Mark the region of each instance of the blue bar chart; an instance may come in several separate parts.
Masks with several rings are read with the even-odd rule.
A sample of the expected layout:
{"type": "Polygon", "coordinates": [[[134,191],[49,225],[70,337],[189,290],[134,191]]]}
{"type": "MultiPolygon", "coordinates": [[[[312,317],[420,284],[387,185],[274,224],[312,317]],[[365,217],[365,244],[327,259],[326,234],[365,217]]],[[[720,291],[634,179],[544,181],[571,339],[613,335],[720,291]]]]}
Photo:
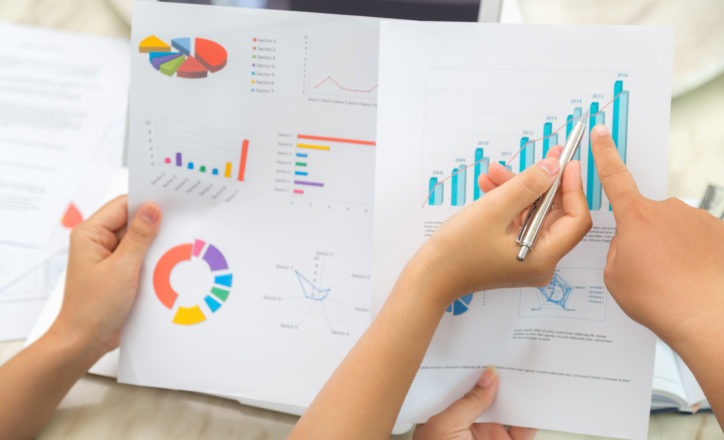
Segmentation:
{"type": "Polygon", "coordinates": [[[491,163],[496,162],[510,171],[522,172],[539,160],[545,157],[553,146],[563,144],[569,137],[573,127],[583,116],[583,109],[588,107],[587,134],[574,155],[574,160],[581,160],[583,150],[584,187],[590,211],[598,211],[602,209],[603,192],[591,150],[590,132],[595,125],[608,123],[613,138],[619,153],[625,163],[627,158],[628,138],[628,126],[630,93],[624,89],[624,81],[619,79],[615,81],[607,93],[596,93],[592,95],[594,99],[587,103],[580,99],[571,99],[567,111],[563,115],[552,113],[541,117],[540,125],[536,127],[520,127],[522,135],[514,145],[499,145],[486,141],[481,141],[467,153],[447,159],[447,166],[436,160],[435,170],[427,183],[427,204],[431,206],[461,207],[472,201],[477,200],[485,194],[478,186],[480,175],[488,173],[491,163]],[[508,160],[491,159],[501,155],[508,160]]]}

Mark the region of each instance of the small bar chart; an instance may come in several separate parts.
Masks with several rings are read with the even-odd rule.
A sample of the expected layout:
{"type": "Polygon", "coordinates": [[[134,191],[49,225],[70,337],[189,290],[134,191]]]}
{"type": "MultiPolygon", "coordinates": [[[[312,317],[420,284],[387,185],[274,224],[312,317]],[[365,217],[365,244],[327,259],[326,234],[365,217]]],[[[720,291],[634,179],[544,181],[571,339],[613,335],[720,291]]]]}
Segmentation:
{"type": "Polygon", "coordinates": [[[183,172],[184,178],[193,175],[200,177],[206,176],[210,178],[242,182],[247,181],[247,164],[250,148],[250,140],[242,133],[202,126],[192,123],[173,120],[160,120],[155,123],[147,122],[151,160],[154,165],[159,165],[173,172],[183,172]]]}
{"type": "Polygon", "coordinates": [[[292,200],[305,201],[303,206],[311,206],[312,199],[317,199],[317,203],[324,201],[327,207],[341,203],[348,205],[366,205],[370,203],[369,192],[356,185],[349,185],[350,181],[355,182],[368,182],[371,176],[368,170],[374,167],[375,148],[376,142],[349,137],[293,132],[278,132],[274,165],[275,165],[274,192],[292,196],[292,200]]]}
{"type": "Polygon", "coordinates": [[[436,165],[430,168],[444,171],[434,171],[426,183],[426,204],[435,207],[441,206],[460,207],[485,195],[476,184],[481,174],[487,174],[492,162],[491,155],[502,154],[508,159],[495,161],[510,171],[522,172],[547,155],[552,146],[563,144],[569,137],[573,127],[583,116],[584,108],[588,109],[587,132],[574,156],[574,160],[581,160],[583,150],[584,185],[589,209],[594,212],[602,209],[603,191],[593,158],[590,135],[591,129],[599,124],[608,124],[613,138],[622,159],[626,163],[628,143],[628,127],[630,92],[624,89],[624,80],[617,79],[608,93],[592,93],[593,98],[588,104],[579,98],[571,98],[564,114],[551,114],[544,116],[537,127],[520,127],[519,136],[514,145],[491,142],[478,142],[487,146],[472,149],[472,154],[463,154],[466,158],[448,156],[446,165],[439,163],[441,159],[435,159],[436,165]]]}

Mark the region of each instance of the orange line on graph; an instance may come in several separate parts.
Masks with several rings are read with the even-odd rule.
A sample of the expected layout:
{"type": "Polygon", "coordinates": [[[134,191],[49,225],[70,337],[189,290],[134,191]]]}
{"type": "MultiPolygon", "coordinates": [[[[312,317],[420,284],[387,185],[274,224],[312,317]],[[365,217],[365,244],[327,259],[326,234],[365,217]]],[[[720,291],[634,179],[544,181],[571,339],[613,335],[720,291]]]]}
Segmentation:
{"type": "Polygon", "coordinates": [[[378,87],[378,83],[369,89],[358,89],[346,87],[342,85],[338,82],[331,76],[327,76],[326,78],[316,85],[314,86],[315,90],[324,84],[329,81],[336,85],[339,89],[346,91],[362,93],[370,93],[378,87]]]}
{"type": "MultiPolygon", "coordinates": [[[[550,135],[535,139],[528,140],[506,163],[506,166],[510,165],[513,159],[515,159],[529,144],[538,142],[549,138],[556,134],[568,125],[568,123],[573,123],[582,118],[582,116],[578,118],[574,118],[570,121],[568,121],[553,131],[550,135]]],[[[449,180],[454,176],[474,166],[479,163],[483,162],[486,159],[481,159],[464,168],[460,169],[439,181],[430,189],[428,196],[423,203],[421,207],[424,208],[430,197],[438,186],[449,180]]],[[[599,108],[598,112],[589,115],[589,117],[594,117],[600,113],[617,99],[624,92],[620,92],[604,105],[599,108]]],[[[477,185],[477,181],[473,183],[477,185]]]]}
{"type": "Polygon", "coordinates": [[[375,146],[377,142],[371,141],[358,140],[341,138],[327,137],[310,135],[298,134],[297,137],[299,139],[314,140],[332,142],[347,143],[354,144],[375,146]]]}

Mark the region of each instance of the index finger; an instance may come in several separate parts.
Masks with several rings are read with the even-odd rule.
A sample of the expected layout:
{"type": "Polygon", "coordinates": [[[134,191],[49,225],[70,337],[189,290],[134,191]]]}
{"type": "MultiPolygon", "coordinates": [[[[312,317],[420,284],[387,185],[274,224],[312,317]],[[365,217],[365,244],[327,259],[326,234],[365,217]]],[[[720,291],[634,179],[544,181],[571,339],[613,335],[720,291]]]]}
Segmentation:
{"type": "Polygon", "coordinates": [[[620,156],[613,139],[604,125],[600,124],[591,129],[590,141],[597,171],[603,188],[610,202],[615,215],[620,215],[626,204],[641,196],[634,180],[620,156]]]}

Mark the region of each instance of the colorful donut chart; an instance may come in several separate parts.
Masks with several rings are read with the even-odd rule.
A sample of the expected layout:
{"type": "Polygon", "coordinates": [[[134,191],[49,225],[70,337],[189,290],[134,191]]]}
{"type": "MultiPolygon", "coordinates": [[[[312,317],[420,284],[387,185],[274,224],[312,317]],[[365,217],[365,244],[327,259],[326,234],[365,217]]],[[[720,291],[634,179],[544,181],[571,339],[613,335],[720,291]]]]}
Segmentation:
{"type": "MultiPolygon", "coordinates": [[[[179,295],[172,287],[170,281],[171,273],[176,265],[184,261],[189,261],[193,258],[200,258],[205,261],[214,277],[214,283],[210,288],[209,293],[204,298],[204,303],[212,313],[216,312],[227,299],[232,285],[232,275],[229,271],[228,265],[224,256],[218,248],[201,240],[196,239],[193,243],[180,244],[166,251],[156,264],[153,275],[153,284],[156,295],[160,302],[171,311],[179,295]]],[[[199,304],[192,307],[185,307],[179,306],[171,322],[181,325],[190,325],[202,322],[206,319],[206,315],[199,304]]]]}

